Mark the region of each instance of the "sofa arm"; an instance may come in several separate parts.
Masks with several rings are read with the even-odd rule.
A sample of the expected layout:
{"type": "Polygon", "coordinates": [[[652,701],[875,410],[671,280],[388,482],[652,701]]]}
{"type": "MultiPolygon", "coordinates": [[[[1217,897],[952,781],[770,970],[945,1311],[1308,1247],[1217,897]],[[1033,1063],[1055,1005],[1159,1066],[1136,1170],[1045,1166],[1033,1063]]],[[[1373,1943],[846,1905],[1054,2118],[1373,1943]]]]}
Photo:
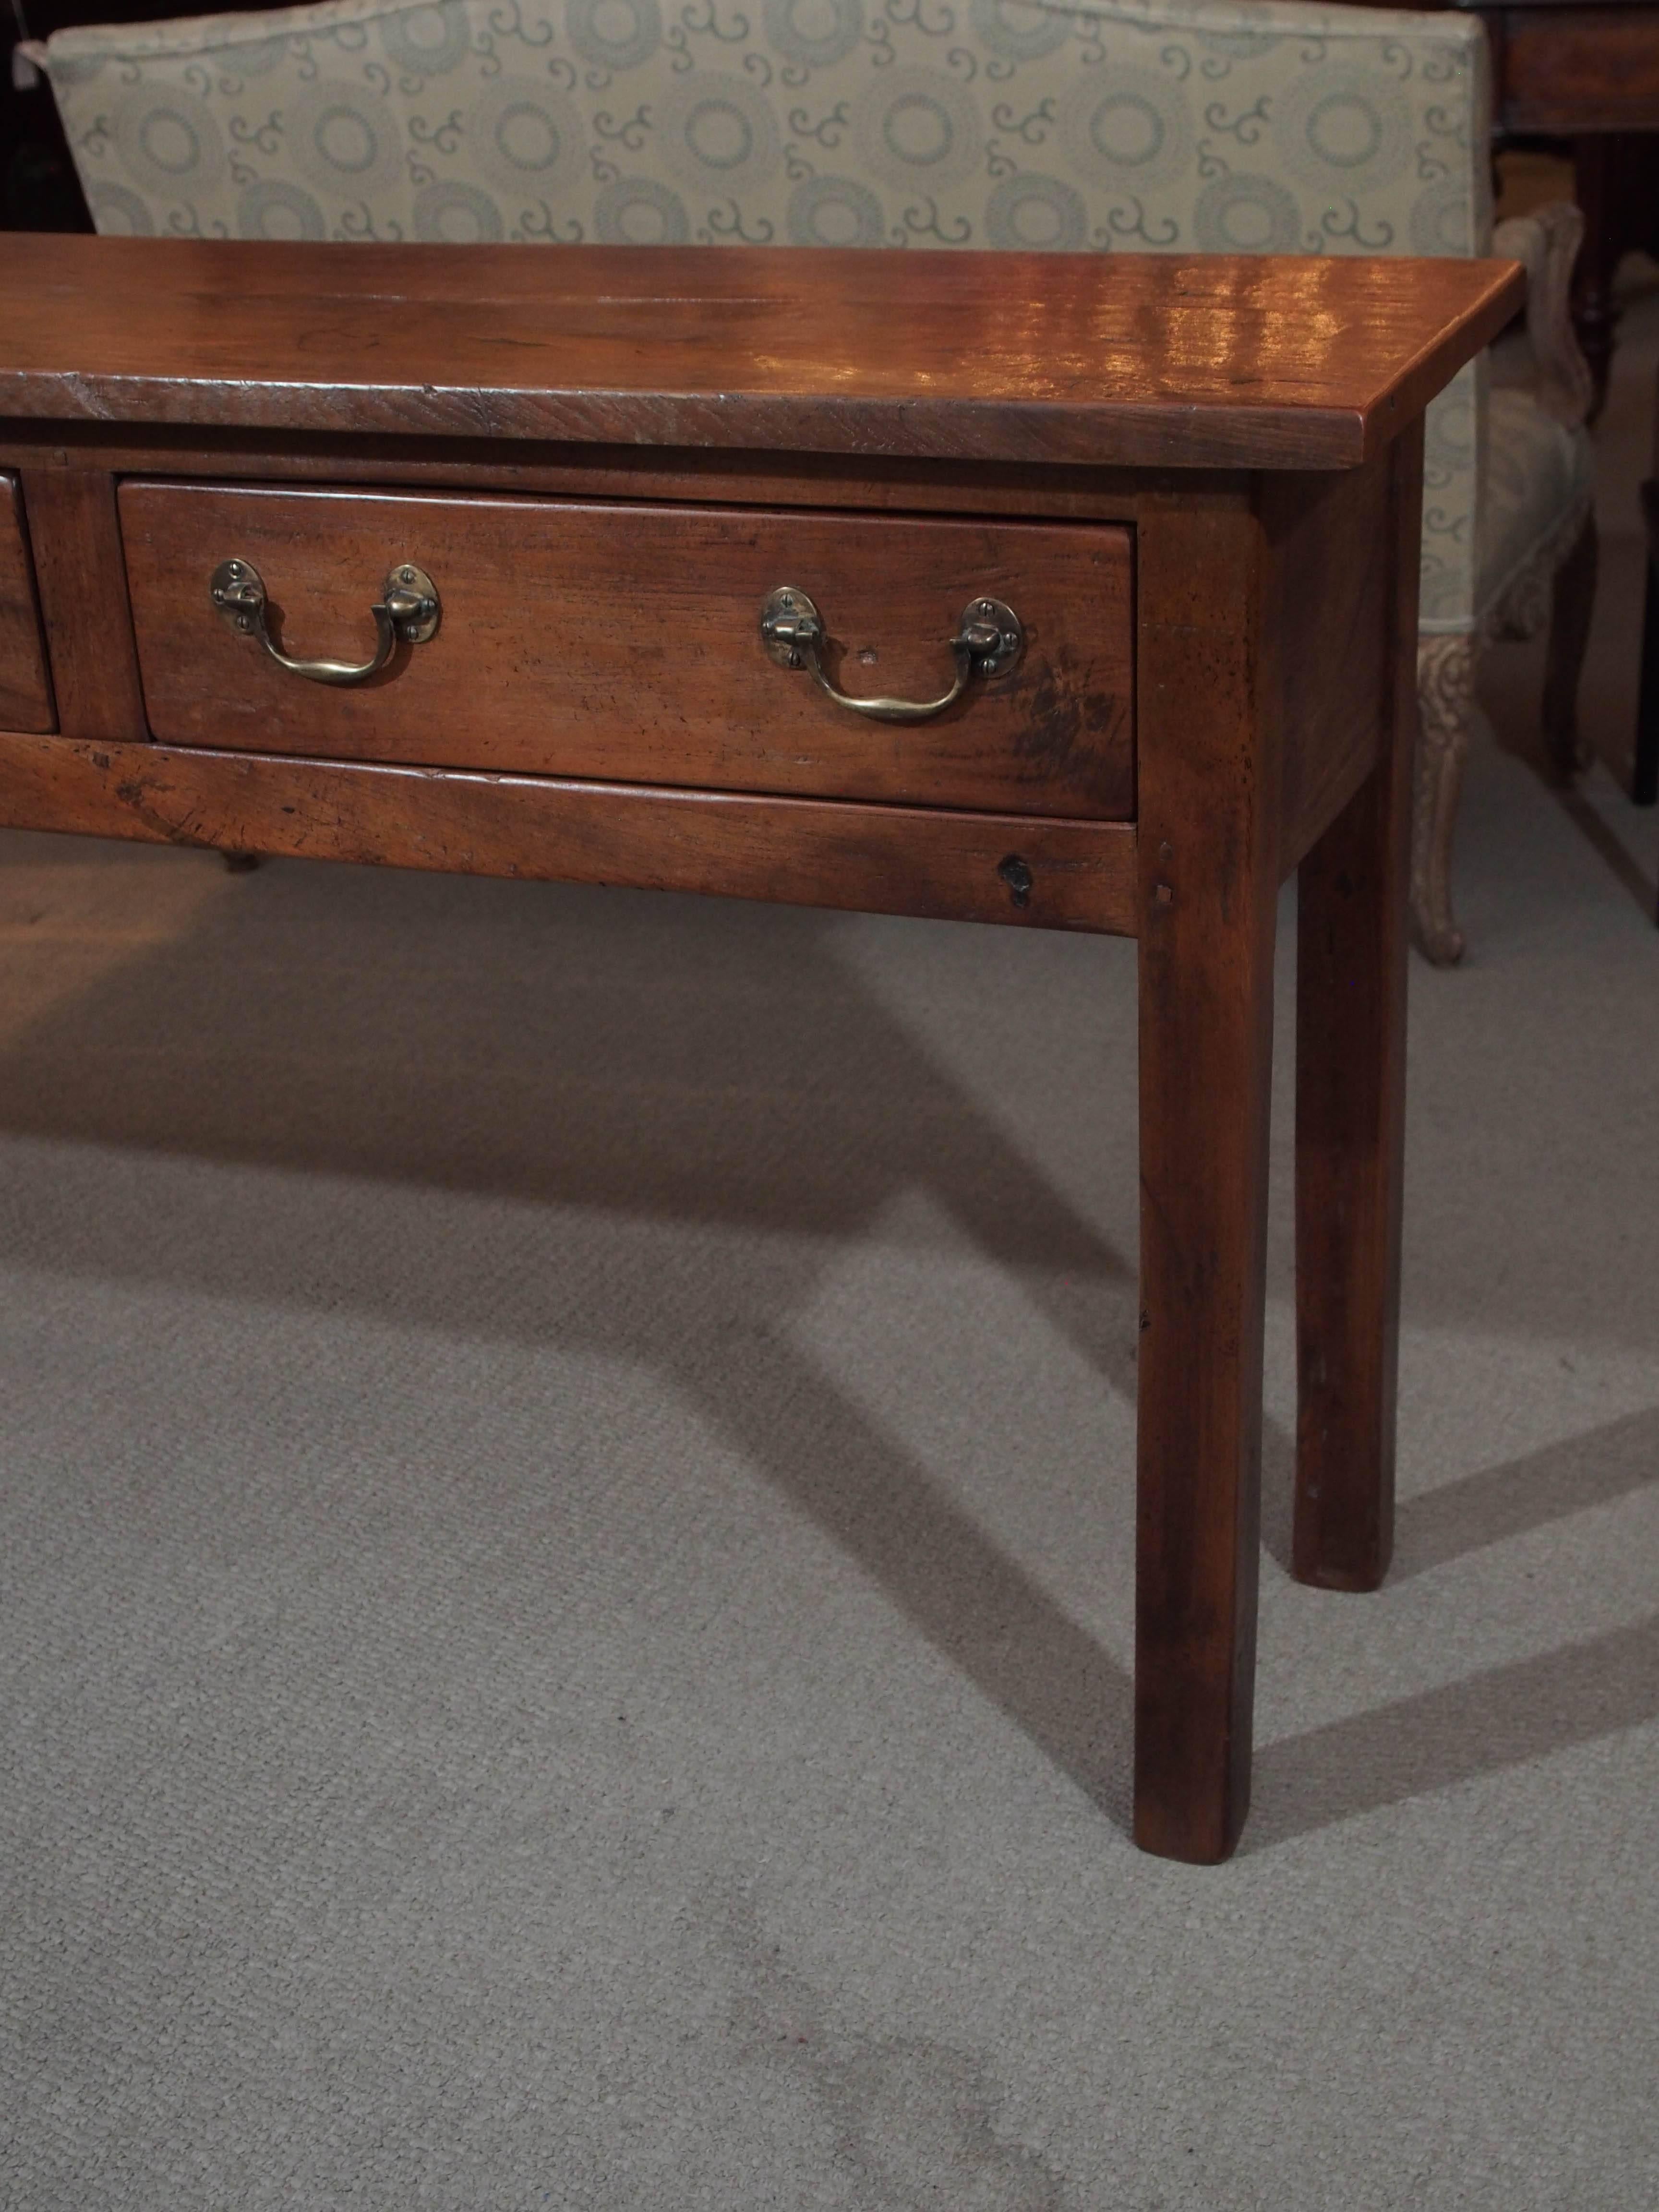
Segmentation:
{"type": "Polygon", "coordinates": [[[1594,388],[1590,369],[1578,345],[1570,317],[1571,276],[1584,228],[1583,213],[1570,203],[1556,202],[1498,225],[1493,235],[1493,254],[1521,260],[1528,269],[1527,336],[1540,375],[1535,396],[1547,413],[1571,428],[1582,425],[1590,410],[1594,388]]]}

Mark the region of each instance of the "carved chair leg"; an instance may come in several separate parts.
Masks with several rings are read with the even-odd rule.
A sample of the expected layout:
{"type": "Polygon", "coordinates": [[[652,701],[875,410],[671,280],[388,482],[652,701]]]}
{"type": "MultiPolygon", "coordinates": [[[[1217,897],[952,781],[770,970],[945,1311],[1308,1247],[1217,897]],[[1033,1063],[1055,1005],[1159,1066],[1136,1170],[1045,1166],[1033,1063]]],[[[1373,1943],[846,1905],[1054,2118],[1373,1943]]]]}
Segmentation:
{"type": "Polygon", "coordinates": [[[1420,640],[1418,665],[1419,718],[1413,834],[1411,900],[1413,938],[1422,953],[1435,965],[1454,965],[1462,957],[1465,941],[1452,916],[1449,884],[1450,851],[1474,709],[1478,640],[1467,635],[1420,640]]]}
{"type": "Polygon", "coordinates": [[[1555,574],[1542,701],[1542,721],[1548,760],[1553,773],[1565,783],[1590,763],[1591,753],[1578,733],[1577,714],[1577,692],[1589,640],[1598,565],[1598,538],[1593,511],[1555,574]]]}

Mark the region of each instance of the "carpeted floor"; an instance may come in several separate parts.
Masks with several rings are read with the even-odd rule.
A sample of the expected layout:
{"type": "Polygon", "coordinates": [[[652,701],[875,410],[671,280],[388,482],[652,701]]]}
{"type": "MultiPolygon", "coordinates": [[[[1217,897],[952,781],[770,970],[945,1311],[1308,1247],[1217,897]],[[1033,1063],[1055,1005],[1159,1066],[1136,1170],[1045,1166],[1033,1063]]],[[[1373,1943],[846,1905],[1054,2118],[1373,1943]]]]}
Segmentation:
{"type": "MultiPolygon", "coordinates": [[[[1632,811],[1605,770],[1564,802],[1533,772],[1538,652],[1498,659],[1459,854],[1466,968],[1414,971],[1398,1567],[1378,1597],[1312,1594],[1284,1572],[1292,1373],[1285,1106],[1277,1135],[1257,1808],[1238,1859],[1202,1872],[1141,1857],[1124,1833],[1131,1593],[1134,1163],[1132,946],[696,902],[279,865],[232,878],[210,856],[0,839],[0,2201],[9,2212],[1640,2212],[1659,2202],[1659,818],[1632,811]]],[[[1659,333],[1659,291],[1634,306],[1603,441],[1607,556],[1586,711],[1616,766],[1629,741],[1640,572],[1634,509],[1659,333]]]]}

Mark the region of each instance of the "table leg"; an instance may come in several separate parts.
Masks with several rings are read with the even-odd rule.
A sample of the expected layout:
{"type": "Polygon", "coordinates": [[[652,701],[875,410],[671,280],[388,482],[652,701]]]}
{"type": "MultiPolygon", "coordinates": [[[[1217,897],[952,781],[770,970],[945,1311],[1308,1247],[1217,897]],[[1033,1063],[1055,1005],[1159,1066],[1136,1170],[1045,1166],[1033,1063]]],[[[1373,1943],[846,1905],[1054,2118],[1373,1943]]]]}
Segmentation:
{"type": "Polygon", "coordinates": [[[1615,135],[1603,133],[1574,139],[1575,198],[1584,216],[1584,234],[1573,274],[1571,311],[1574,331],[1592,375],[1593,396],[1589,419],[1595,422],[1606,399],[1618,313],[1613,298],[1613,279],[1623,246],[1618,187],[1618,167],[1622,143],[1615,135]]]}
{"type": "MultiPolygon", "coordinates": [[[[1647,561],[1636,748],[1632,796],[1635,805],[1646,806],[1659,802],[1659,474],[1640,489],[1645,528],[1647,561]]],[[[1656,444],[1659,451],[1659,434],[1656,431],[1656,444]]]]}
{"type": "Polygon", "coordinates": [[[1391,613],[1395,637],[1382,755],[1364,783],[1304,859],[1299,868],[1296,1167],[1297,1290],[1299,1410],[1292,1569],[1297,1579],[1322,1587],[1364,1591],[1379,1586],[1392,1552],[1405,1086],[1407,917],[1413,760],[1417,726],[1415,653],[1420,490],[1411,438],[1401,439],[1390,471],[1391,613]]]}
{"type": "Polygon", "coordinates": [[[1299,869],[1296,1182],[1298,1421],[1293,1571],[1297,1580],[1330,1589],[1376,1589],[1389,1566],[1392,1539],[1405,1056],[1406,933],[1404,910],[1410,830],[1409,746],[1399,743],[1305,859],[1299,869]]]}
{"type": "Polygon", "coordinates": [[[1214,1863],[1234,1849],[1249,1804],[1258,1553],[1262,1322],[1276,880],[1277,787],[1272,749],[1261,727],[1252,584],[1259,544],[1250,517],[1180,517],[1139,533],[1140,604],[1163,618],[1141,629],[1139,1043],[1141,1214],[1134,1832],[1143,1849],[1181,1860],[1214,1863]]]}

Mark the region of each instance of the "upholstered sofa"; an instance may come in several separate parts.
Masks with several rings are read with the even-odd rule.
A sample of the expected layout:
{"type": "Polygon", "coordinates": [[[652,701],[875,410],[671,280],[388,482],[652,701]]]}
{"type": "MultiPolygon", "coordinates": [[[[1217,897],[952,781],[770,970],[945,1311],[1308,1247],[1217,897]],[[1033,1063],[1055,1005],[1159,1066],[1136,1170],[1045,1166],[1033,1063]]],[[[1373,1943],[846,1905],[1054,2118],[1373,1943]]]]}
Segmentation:
{"type": "MultiPolygon", "coordinates": [[[[1229,0],[1229,4],[1060,5],[1047,0],[337,0],[313,8],[59,33],[39,53],[100,229],[258,237],[1020,247],[1056,250],[1468,254],[1492,251],[1486,51],[1480,25],[1465,17],[1229,0]]],[[[1565,207],[1504,228],[1497,246],[1530,264],[1533,363],[1525,383],[1495,391],[1484,362],[1466,371],[1429,413],[1423,541],[1420,744],[1413,899],[1419,945],[1443,963],[1462,950],[1448,896],[1449,852],[1480,650],[1494,637],[1535,631],[1556,597],[1546,723],[1564,767],[1574,753],[1572,705],[1595,569],[1584,372],[1565,313],[1577,216],[1565,207]]]]}

